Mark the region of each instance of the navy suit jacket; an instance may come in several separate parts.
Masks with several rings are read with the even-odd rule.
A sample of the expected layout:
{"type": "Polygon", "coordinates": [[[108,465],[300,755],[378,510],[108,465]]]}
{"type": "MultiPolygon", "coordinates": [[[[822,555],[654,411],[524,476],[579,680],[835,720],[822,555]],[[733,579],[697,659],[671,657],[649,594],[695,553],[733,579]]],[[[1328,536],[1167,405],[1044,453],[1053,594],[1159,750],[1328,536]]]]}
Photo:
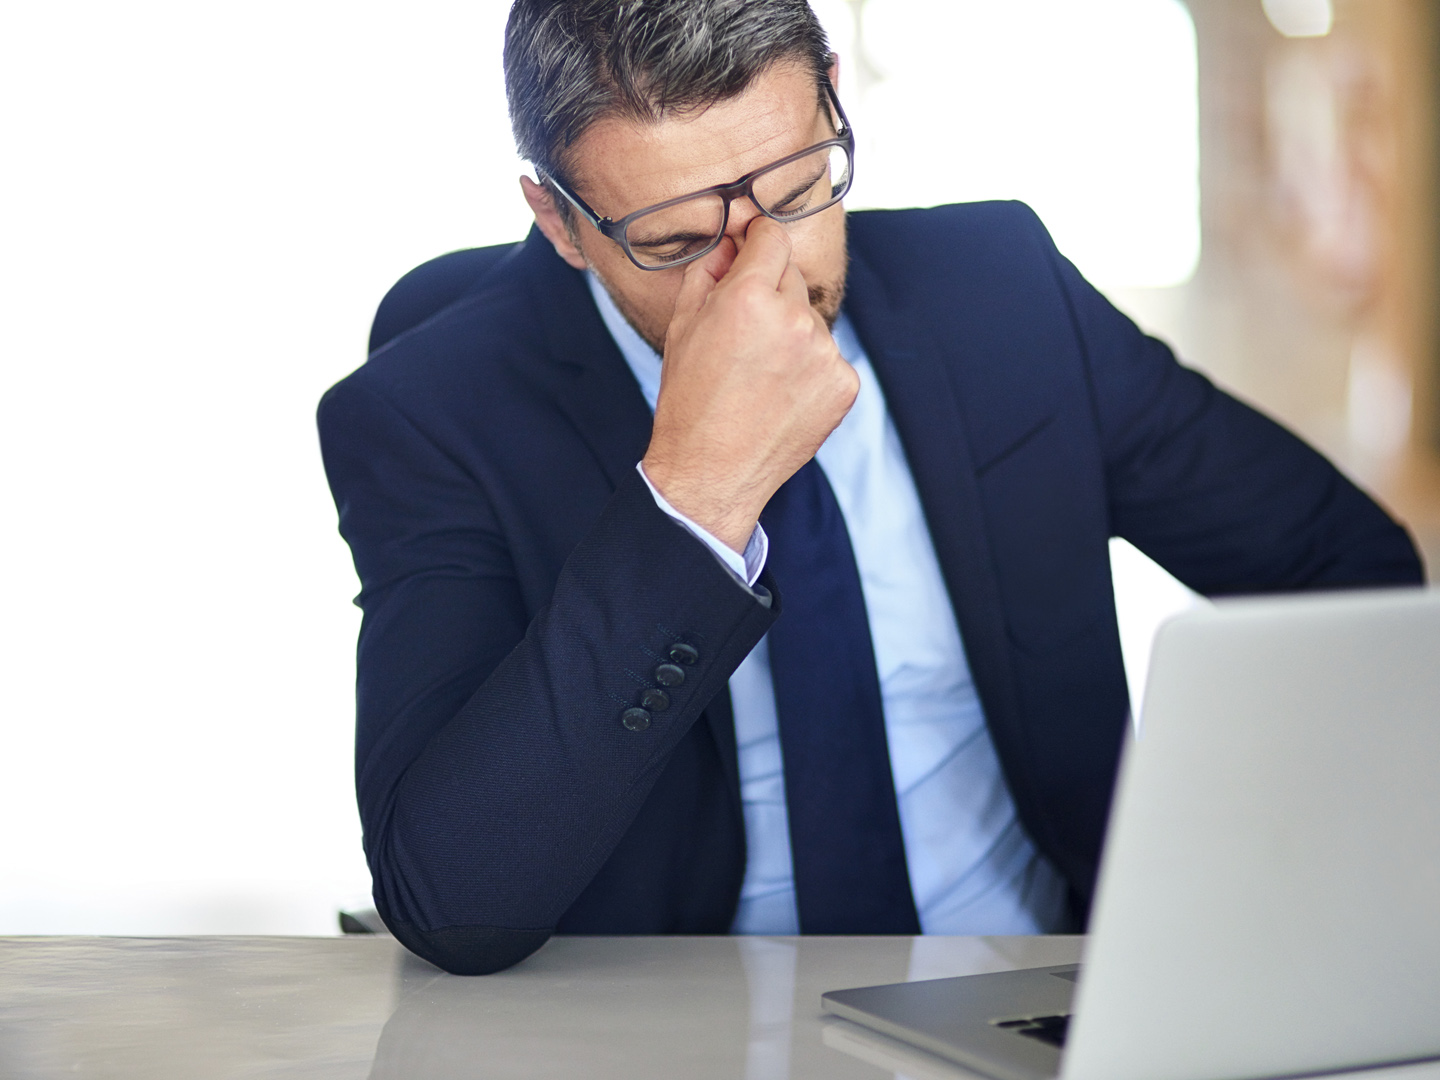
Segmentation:
{"type": "MultiPolygon", "coordinates": [[[[736,908],[746,860],[728,677],[784,608],[784,584],[764,575],[757,599],[693,537],[658,509],[635,471],[650,434],[652,416],[578,274],[535,232],[521,245],[449,255],[411,274],[381,304],[370,360],[326,394],[319,415],[325,464],[361,582],[356,783],[378,910],[403,944],[451,972],[486,973],[520,961],[554,933],[726,933],[736,908]],[[693,644],[701,658],[648,730],[633,733],[619,723],[675,640],[693,644]]],[[[851,215],[847,310],[870,357],[908,457],[1006,781],[1028,834],[1069,880],[1082,919],[1092,892],[1128,709],[1106,541],[1121,535],[1204,595],[1419,582],[1423,573],[1406,532],[1299,439],[1182,366],[1081,279],[1025,206],[999,203],[851,215]]]]}

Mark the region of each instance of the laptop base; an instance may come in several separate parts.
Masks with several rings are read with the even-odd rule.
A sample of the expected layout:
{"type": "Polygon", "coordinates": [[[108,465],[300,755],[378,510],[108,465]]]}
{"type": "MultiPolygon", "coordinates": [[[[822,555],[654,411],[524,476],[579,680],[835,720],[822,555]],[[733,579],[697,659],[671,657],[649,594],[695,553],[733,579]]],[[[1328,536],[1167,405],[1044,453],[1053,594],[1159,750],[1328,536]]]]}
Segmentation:
{"type": "Polygon", "coordinates": [[[828,1012],[906,1042],[998,1080],[1053,1080],[1060,1072],[1061,1049],[1032,1035],[1040,1018],[1069,1014],[1078,966],[1068,965],[833,991],[822,995],[822,1007],[828,1012]]]}

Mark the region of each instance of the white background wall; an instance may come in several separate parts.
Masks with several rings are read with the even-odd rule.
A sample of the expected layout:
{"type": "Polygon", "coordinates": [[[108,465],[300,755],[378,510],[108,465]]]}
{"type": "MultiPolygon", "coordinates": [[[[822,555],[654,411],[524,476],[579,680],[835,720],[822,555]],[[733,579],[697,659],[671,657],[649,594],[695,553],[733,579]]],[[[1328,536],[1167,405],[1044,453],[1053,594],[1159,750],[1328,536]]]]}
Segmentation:
{"type": "MultiPolygon", "coordinates": [[[[0,933],[332,932],[336,906],[368,892],[350,778],[355,583],[320,467],[311,417],[322,390],[362,361],[369,318],[384,289],[406,269],[444,250],[519,239],[527,226],[504,110],[499,54],[506,4],[495,0],[212,2],[9,4],[0,15],[0,375],[0,567],[0,933]]],[[[843,55],[846,100],[861,137],[856,204],[897,206],[996,195],[1031,200],[1079,266],[1106,284],[1168,286],[1189,275],[1198,253],[1193,32],[1178,0],[869,0],[860,57],[849,5],[817,4],[843,55]]],[[[1185,595],[1123,551],[1128,655],[1140,664],[1153,622],[1185,595]]]]}

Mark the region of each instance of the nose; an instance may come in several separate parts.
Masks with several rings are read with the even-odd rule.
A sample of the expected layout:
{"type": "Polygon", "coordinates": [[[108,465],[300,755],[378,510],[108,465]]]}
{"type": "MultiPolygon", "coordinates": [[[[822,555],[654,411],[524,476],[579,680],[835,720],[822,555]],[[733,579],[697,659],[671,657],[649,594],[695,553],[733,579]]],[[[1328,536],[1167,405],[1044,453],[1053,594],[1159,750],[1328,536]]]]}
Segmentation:
{"type": "Polygon", "coordinates": [[[737,252],[742,249],[749,226],[757,217],[762,216],[758,208],[750,198],[743,195],[731,201],[725,235],[735,244],[737,252]]]}

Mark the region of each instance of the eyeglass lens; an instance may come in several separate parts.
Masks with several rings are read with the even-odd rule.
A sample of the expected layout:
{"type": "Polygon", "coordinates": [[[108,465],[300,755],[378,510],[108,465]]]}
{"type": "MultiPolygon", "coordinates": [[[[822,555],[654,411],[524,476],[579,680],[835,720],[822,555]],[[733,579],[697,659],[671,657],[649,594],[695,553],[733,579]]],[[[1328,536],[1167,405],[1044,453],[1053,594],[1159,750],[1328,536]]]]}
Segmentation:
{"type": "MultiPolygon", "coordinates": [[[[661,267],[686,261],[714,246],[726,224],[725,199],[714,193],[704,194],[638,216],[629,223],[625,234],[633,257],[644,266],[661,267]]],[[[798,159],[777,165],[754,177],[751,187],[756,202],[765,214],[780,221],[796,221],[831,206],[842,197],[849,185],[850,157],[843,146],[826,147],[798,159]]]]}

